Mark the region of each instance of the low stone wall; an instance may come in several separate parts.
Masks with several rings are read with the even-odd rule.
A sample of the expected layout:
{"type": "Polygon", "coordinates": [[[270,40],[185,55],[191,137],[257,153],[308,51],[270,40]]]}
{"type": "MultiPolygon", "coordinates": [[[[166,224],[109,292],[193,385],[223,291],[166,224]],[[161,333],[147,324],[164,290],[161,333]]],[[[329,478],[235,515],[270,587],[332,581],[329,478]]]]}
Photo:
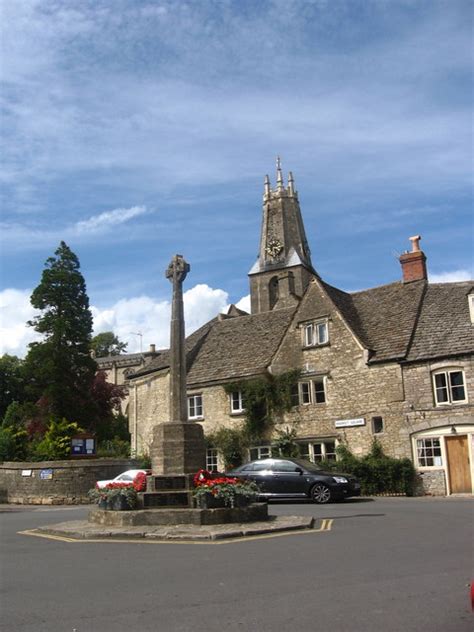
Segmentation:
{"type": "Polygon", "coordinates": [[[435,496],[445,496],[447,493],[447,488],[444,470],[440,469],[441,470],[435,470],[419,472],[418,475],[421,480],[422,489],[424,494],[435,496]]]}
{"type": "Polygon", "coordinates": [[[94,487],[96,481],[113,478],[125,470],[138,468],[137,461],[122,459],[89,459],[85,460],[74,460],[31,462],[6,462],[0,463],[0,502],[18,504],[84,504],[90,502],[87,497],[88,490],[94,487]]]}

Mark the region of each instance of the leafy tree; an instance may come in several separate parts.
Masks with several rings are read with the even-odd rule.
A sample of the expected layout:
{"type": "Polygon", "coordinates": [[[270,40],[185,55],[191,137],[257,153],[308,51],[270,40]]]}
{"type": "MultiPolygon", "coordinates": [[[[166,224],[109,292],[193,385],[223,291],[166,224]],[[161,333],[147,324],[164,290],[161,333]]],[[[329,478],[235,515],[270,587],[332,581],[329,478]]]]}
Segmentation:
{"type": "Polygon", "coordinates": [[[113,356],[118,355],[125,351],[128,344],[121,342],[117,336],[111,331],[100,333],[93,337],[91,343],[91,347],[97,357],[103,357],[111,355],[113,356]]]}
{"type": "Polygon", "coordinates": [[[20,402],[24,400],[24,384],[22,367],[24,362],[16,356],[6,354],[0,357],[0,419],[3,419],[7,409],[10,404],[15,401],[20,402]]]}
{"type": "Polygon", "coordinates": [[[121,402],[125,396],[124,387],[106,381],[106,375],[104,371],[98,371],[94,378],[92,386],[91,394],[97,407],[98,415],[95,429],[98,441],[110,440],[117,438],[122,440],[129,441],[130,437],[128,430],[128,421],[120,413],[121,402]]]}
{"type": "Polygon", "coordinates": [[[89,428],[97,413],[97,408],[91,396],[91,389],[97,365],[90,355],[92,320],[85,282],[80,270],[78,258],[65,243],[61,242],[53,257],[47,259],[40,283],[31,296],[31,304],[42,313],[28,324],[45,337],[43,341],[31,343],[25,363],[29,376],[30,395],[36,400],[41,398],[46,415],[61,419],[72,419],[89,428]]]}
{"type": "Polygon", "coordinates": [[[25,404],[20,404],[15,401],[10,404],[5,414],[3,422],[0,427],[0,460],[21,460],[27,457],[29,441],[28,434],[25,428],[24,420],[25,418],[25,404]]]}

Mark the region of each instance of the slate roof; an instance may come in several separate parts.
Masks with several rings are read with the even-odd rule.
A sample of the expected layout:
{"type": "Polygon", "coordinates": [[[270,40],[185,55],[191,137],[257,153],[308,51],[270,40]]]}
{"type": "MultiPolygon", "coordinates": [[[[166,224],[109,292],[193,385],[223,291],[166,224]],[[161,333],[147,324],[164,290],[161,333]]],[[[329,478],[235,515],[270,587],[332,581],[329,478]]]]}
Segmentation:
{"type": "Polygon", "coordinates": [[[413,361],[431,358],[474,353],[474,327],[471,323],[467,295],[473,291],[474,285],[473,281],[466,282],[439,284],[429,284],[422,305],[417,327],[407,359],[413,361]]]}
{"type": "MultiPolygon", "coordinates": [[[[354,293],[343,292],[318,279],[330,299],[362,345],[369,350],[369,362],[392,361],[416,361],[474,352],[474,334],[470,319],[467,295],[473,287],[473,282],[438,284],[429,284],[424,281],[406,283],[398,282],[354,293]]],[[[264,372],[271,361],[298,307],[292,307],[253,315],[223,316],[211,320],[186,339],[188,385],[244,378],[264,372]]],[[[169,367],[169,351],[165,350],[132,376],[137,377],[169,367]]]]}
{"type": "Polygon", "coordinates": [[[406,357],[417,321],[418,316],[426,287],[426,283],[421,281],[404,284],[401,281],[352,294],[353,304],[358,316],[358,322],[363,337],[372,353],[370,357],[370,361],[379,361],[393,359],[402,359],[406,357]]]}
{"type": "MultiPolygon", "coordinates": [[[[270,363],[291,321],[295,307],[252,315],[244,315],[230,318],[214,319],[186,338],[188,374],[187,379],[188,385],[206,382],[231,380],[262,373],[270,363]]],[[[169,367],[169,352],[165,352],[148,366],[133,375],[135,377],[169,367]]]]}

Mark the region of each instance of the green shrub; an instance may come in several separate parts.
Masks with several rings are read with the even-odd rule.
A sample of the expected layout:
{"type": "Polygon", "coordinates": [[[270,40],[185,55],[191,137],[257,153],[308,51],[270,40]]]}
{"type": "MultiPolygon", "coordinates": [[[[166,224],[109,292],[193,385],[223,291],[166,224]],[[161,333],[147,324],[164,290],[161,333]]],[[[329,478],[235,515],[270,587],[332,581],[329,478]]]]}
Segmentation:
{"type": "Polygon", "coordinates": [[[117,437],[110,440],[102,441],[99,445],[97,449],[97,456],[101,457],[130,458],[130,442],[117,437]]]}
{"type": "Polygon", "coordinates": [[[66,419],[51,418],[48,424],[44,437],[38,442],[34,448],[32,456],[33,460],[53,460],[69,458],[71,455],[71,441],[72,437],[83,432],[76,422],[70,422],[66,419]]]}
{"type": "Polygon", "coordinates": [[[222,427],[205,438],[209,447],[218,449],[222,455],[224,462],[224,466],[226,470],[239,466],[243,462],[246,448],[246,444],[244,434],[240,429],[231,429],[222,427]]]}
{"type": "Polygon", "coordinates": [[[362,494],[368,495],[391,494],[401,494],[412,495],[415,481],[415,470],[412,462],[408,458],[400,459],[385,456],[381,444],[374,439],[371,450],[368,455],[361,457],[354,456],[347,447],[342,445],[337,447],[338,460],[324,463],[324,469],[337,470],[352,474],[358,479],[361,485],[362,494]]]}

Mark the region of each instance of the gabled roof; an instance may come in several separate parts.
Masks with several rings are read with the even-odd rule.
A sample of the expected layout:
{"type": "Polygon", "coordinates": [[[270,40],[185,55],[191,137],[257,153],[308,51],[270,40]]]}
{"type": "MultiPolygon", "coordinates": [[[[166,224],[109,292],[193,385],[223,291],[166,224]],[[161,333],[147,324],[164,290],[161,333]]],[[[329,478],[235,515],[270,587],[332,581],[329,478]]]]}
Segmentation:
{"type": "MultiPolygon", "coordinates": [[[[474,334],[470,319],[467,295],[473,287],[472,282],[429,285],[424,280],[408,283],[398,282],[354,293],[347,293],[318,280],[325,292],[361,344],[370,352],[369,362],[392,361],[413,361],[474,352],[474,334]]],[[[189,385],[233,380],[263,373],[270,364],[298,308],[293,307],[250,315],[245,314],[212,319],[186,339],[187,367],[187,381],[189,385]]],[[[169,368],[169,350],[165,350],[146,366],[138,370],[132,378],[169,368]]]]}
{"type": "MultiPolygon", "coordinates": [[[[187,381],[188,385],[217,381],[226,381],[263,373],[271,361],[290,323],[295,310],[293,307],[252,315],[245,315],[222,319],[216,318],[206,324],[186,339],[187,359],[187,381]]],[[[133,377],[137,377],[169,367],[169,351],[166,351],[150,365],[135,373],[133,377]]]]}
{"type": "Polygon", "coordinates": [[[429,284],[423,280],[409,283],[398,282],[350,294],[321,282],[327,293],[356,336],[370,352],[370,362],[394,360],[403,360],[432,359],[446,356],[472,353],[474,349],[474,332],[471,324],[467,296],[473,287],[473,282],[429,284]]]}
{"type": "Polygon", "coordinates": [[[371,361],[402,359],[406,357],[417,323],[423,297],[427,285],[425,281],[416,281],[411,283],[397,282],[352,294],[353,306],[358,318],[357,325],[360,329],[362,337],[366,342],[371,352],[371,361]]]}
{"type": "Polygon", "coordinates": [[[464,354],[474,353],[474,327],[471,323],[467,296],[474,289],[473,281],[464,282],[428,285],[423,301],[418,323],[407,359],[411,361],[464,354]]]}

